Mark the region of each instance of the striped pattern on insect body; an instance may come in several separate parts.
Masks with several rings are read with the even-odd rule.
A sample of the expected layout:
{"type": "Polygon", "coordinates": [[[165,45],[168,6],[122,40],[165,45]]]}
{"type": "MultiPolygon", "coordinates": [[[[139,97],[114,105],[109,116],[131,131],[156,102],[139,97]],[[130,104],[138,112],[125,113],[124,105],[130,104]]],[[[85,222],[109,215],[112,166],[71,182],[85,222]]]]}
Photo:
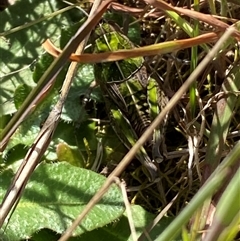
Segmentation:
{"type": "MultiPolygon", "coordinates": [[[[144,59],[140,56],[139,58],[129,59],[112,63],[103,63],[94,65],[95,77],[102,91],[104,97],[106,108],[114,130],[117,135],[124,145],[129,149],[134,145],[137,140],[149,126],[151,122],[158,114],[161,110],[162,106],[159,102],[161,92],[157,83],[154,79],[149,79],[147,76],[145,67],[142,66],[144,59]]],[[[163,157],[160,150],[162,135],[160,126],[154,132],[152,138],[151,136],[143,148],[142,147],[136,156],[146,169],[150,180],[152,181],[158,177],[158,171],[155,164],[162,161],[163,157]],[[151,159],[144,148],[152,148],[152,157],[151,159]]],[[[133,47],[133,45],[125,36],[113,31],[114,32],[104,32],[104,34],[95,40],[95,52],[112,51],[119,49],[119,47],[128,49],[133,47]]],[[[104,26],[100,29],[106,29],[104,26]]],[[[106,27],[109,31],[109,26],[106,27]]]]}

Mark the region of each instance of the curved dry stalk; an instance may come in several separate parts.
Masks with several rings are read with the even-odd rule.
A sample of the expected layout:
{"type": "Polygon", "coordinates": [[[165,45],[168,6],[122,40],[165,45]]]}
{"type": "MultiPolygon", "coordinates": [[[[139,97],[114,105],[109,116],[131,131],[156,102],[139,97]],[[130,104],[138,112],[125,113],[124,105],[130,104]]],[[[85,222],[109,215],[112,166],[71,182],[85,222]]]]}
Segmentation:
{"type": "MultiPolygon", "coordinates": [[[[177,40],[160,43],[132,49],[120,50],[112,52],[106,52],[94,54],[84,54],[80,55],[72,54],[69,58],[69,60],[78,62],[83,63],[98,63],[115,61],[142,56],[149,56],[153,55],[170,53],[176,51],[206,43],[215,42],[221,37],[221,33],[216,33],[213,32],[204,34],[188,39],[177,40]]],[[[54,57],[58,57],[63,51],[54,46],[52,42],[48,38],[42,45],[45,50],[54,57]]]]}

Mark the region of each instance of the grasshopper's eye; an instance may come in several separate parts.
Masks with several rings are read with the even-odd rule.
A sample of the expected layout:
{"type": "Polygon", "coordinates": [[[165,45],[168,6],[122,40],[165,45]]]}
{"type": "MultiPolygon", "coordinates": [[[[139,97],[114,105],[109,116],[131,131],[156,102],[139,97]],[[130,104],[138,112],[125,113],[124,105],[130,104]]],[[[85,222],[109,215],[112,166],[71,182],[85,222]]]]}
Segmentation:
{"type": "Polygon", "coordinates": [[[91,101],[92,100],[88,97],[84,95],[83,95],[81,96],[80,97],[80,103],[85,106],[85,105],[91,101]]]}
{"type": "Polygon", "coordinates": [[[92,99],[91,99],[90,95],[88,95],[82,94],[84,95],[80,95],[79,100],[80,98],[80,105],[83,106],[86,110],[92,108],[94,104],[94,100],[92,99]]]}

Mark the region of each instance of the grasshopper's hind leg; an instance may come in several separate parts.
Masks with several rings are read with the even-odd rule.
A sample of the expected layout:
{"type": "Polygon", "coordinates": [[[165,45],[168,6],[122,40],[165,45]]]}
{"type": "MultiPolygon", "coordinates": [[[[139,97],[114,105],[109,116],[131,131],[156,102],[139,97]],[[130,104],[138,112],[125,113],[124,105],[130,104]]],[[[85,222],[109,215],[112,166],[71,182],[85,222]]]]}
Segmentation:
{"type": "Polygon", "coordinates": [[[162,146],[163,138],[163,137],[160,132],[159,130],[155,130],[153,136],[152,152],[152,156],[153,160],[157,162],[157,163],[161,163],[163,160],[163,156],[160,150],[162,146]]]}
{"type": "Polygon", "coordinates": [[[139,152],[138,152],[136,156],[137,158],[141,163],[144,167],[144,171],[148,172],[146,174],[148,177],[150,182],[152,182],[156,181],[159,176],[158,169],[154,162],[152,161],[148,155],[143,147],[141,147],[139,152]]]}

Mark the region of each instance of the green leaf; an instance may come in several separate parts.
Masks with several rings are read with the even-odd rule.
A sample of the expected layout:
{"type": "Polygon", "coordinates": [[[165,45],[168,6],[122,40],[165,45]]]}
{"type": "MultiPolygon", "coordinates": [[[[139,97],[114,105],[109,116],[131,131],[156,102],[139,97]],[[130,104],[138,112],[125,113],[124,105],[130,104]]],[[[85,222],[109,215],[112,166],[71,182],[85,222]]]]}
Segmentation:
{"type": "Polygon", "coordinates": [[[59,161],[64,161],[69,163],[74,166],[83,167],[85,166],[79,151],[77,148],[73,148],[68,145],[65,143],[59,143],[56,148],[56,153],[59,161]]]}
{"type": "Polygon", "coordinates": [[[103,160],[103,164],[106,165],[112,163],[114,167],[115,166],[120,162],[127,152],[127,150],[114,131],[111,126],[106,126],[106,128],[104,130],[104,134],[102,134],[104,150],[103,160]]]}
{"type": "MultiPolygon", "coordinates": [[[[121,61],[117,61],[118,65],[114,62],[110,63],[103,63],[94,65],[95,76],[97,76],[97,81],[104,81],[108,82],[115,81],[119,81],[129,77],[142,65],[143,61],[142,56],[137,58],[133,58],[127,59],[121,61]]],[[[134,48],[133,42],[130,42],[128,38],[122,34],[119,33],[113,30],[111,26],[107,24],[103,24],[101,28],[97,28],[95,32],[99,37],[95,40],[94,52],[98,53],[101,52],[115,51],[121,49],[130,49],[134,48]]]]}
{"type": "Polygon", "coordinates": [[[126,34],[130,41],[131,41],[137,45],[139,45],[141,40],[140,29],[141,27],[139,23],[134,17],[129,14],[125,13],[113,13],[109,12],[104,15],[104,19],[114,22],[114,24],[118,24],[120,26],[126,26],[126,22],[128,23],[127,25],[128,29],[126,30],[128,30],[126,34]]]}
{"type": "MultiPolygon", "coordinates": [[[[73,82],[67,98],[64,104],[63,112],[62,113],[61,118],[65,121],[72,121],[81,122],[87,119],[87,115],[85,110],[81,102],[81,98],[86,96],[87,95],[89,88],[91,84],[94,79],[93,67],[90,65],[79,65],[78,70],[73,82]]],[[[91,99],[95,100],[99,100],[101,95],[99,89],[95,88],[94,90],[93,88],[91,95],[91,99]]]]}
{"type": "Polygon", "coordinates": [[[67,161],[73,165],[91,169],[96,162],[96,155],[98,152],[98,146],[101,142],[102,146],[102,150],[99,151],[103,156],[101,160],[99,158],[98,163],[105,166],[111,163],[114,165],[118,164],[126,152],[126,149],[123,145],[119,140],[115,133],[109,125],[103,125],[99,126],[97,122],[93,120],[88,120],[80,123],[75,123],[75,125],[60,121],[54,135],[47,152],[45,154],[45,158],[49,161],[54,161],[58,160],[63,161],[67,161]],[[67,150],[63,151],[65,147],[67,150]]]}
{"type": "Polygon", "coordinates": [[[38,133],[40,129],[41,125],[46,119],[54,103],[56,103],[58,97],[57,94],[58,92],[54,89],[44,100],[41,104],[41,105],[37,106],[33,113],[26,118],[14,134],[6,149],[6,151],[19,144],[22,144],[28,146],[32,145],[32,144],[38,133]]]}
{"type": "MultiPolygon", "coordinates": [[[[108,240],[121,241],[132,241],[131,233],[130,231],[128,219],[126,211],[119,221],[111,224],[100,229],[85,233],[76,240],[80,241],[95,240],[102,241],[108,240]]],[[[155,217],[156,216],[152,214],[143,209],[142,207],[137,205],[131,206],[131,210],[133,218],[134,225],[136,230],[137,236],[138,238],[144,230],[155,217]]],[[[153,241],[168,225],[173,219],[171,218],[163,217],[160,221],[149,234],[153,241]]],[[[174,240],[180,240],[179,238],[174,240]]]]}
{"type": "MultiPolygon", "coordinates": [[[[89,170],[78,168],[65,163],[46,164],[42,163],[37,168],[26,187],[24,194],[13,214],[7,227],[4,235],[12,241],[29,238],[33,233],[45,228],[50,229],[60,234],[64,232],[71,224],[78,214],[83,210],[90,199],[95,194],[105,181],[106,178],[89,170]]],[[[85,232],[90,231],[108,224],[119,218],[123,214],[124,209],[121,192],[114,184],[102,199],[93,209],[88,215],[80,226],[73,233],[74,236],[79,235],[85,232]]],[[[0,195],[2,199],[11,178],[9,171],[5,171],[1,176],[0,180],[1,184],[0,195]]]]}
{"type": "Polygon", "coordinates": [[[29,85],[23,84],[21,85],[19,85],[16,89],[14,95],[14,103],[17,109],[20,107],[23,102],[27,97],[31,90],[31,87],[27,86],[29,85]]]}
{"type": "MultiPolygon", "coordinates": [[[[87,119],[87,115],[85,110],[81,102],[81,97],[87,95],[89,87],[94,79],[93,66],[88,64],[80,64],[77,71],[75,76],[67,98],[64,104],[63,110],[61,115],[61,119],[68,122],[79,122],[83,121],[87,119]]],[[[48,54],[43,54],[37,62],[34,69],[33,76],[34,81],[37,82],[53,61],[53,57],[48,54]]],[[[60,43],[60,47],[64,48],[66,44],[74,33],[78,30],[79,26],[83,23],[81,22],[68,27],[61,30],[60,43]]],[[[54,88],[59,92],[66,75],[70,62],[64,66],[62,71],[58,74],[56,82],[54,88]]],[[[98,88],[94,88],[91,93],[91,99],[95,100],[99,100],[101,98],[101,94],[98,88]]],[[[50,104],[52,109],[54,102],[49,101],[49,106],[50,104]]],[[[58,96],[58,93],[55,95],[58,96]]]]}
{"type": "MultiPolygon", "coordinates": [[[[69,241],[85,241],[92,240],[103,241],[107,240],[122,241],[132,241],[131,233],[130,231],[128,219],[126,211],[123,216],[118,220],[108,225],[98,229],[88,232],[84,233],[83,235],[69,238],[69,241]]],[[[148,212],[138,205],[132,205],[131,210],[133,218],[134,225],[136,230],[136,233],[138,237],[142,234],[144,230],[154,219],[155,215],[148,212]]],[[[30,241],[43,241],[47,240],[56,241],[60,238],[60,235],[55,233],[48,229],[44,229],[39,232],[35,233],[30,241]]],[[[173,219],[169,217],[163,217],[153,229],[149,234],[151,240],[155,240],[155,239],[163,230],[167,228],[167,227],[173,219]]],[[[182,239],[178,238],[172,241],[179,241],[182,239]]]]}
{"type": "MultiPolygon", "coordinates": [[[[47,16],[53,13],[63,7],[63,4],[61,4],[57,1],[25,0],[27,1],[16,1],[14,5],[10,6],[5,11],[1,12],[0,37],[0,52],[1,54],[0,69],[1,89],[0,104],[2,104],[0,114],[13,114],[16,110],[12,102],[12,97],[18,85],[23,84],[34,86],[34,83],[30,77],[33,73],[31,68],[36,60],[44,51],[41,44],[44,40],[51,36],[55,36],[55,38],[59,35],[62,27],[69,25],[70,20],[70,16],[68,12],[62,13],[54,17],[43,19],[39,23],[35,23],[41,18],[47,16]],[[33,25],[26,27],[26,25],[33,23],[33,25]],[[14,31],[11,30],[17,27],[20,27],[14,31]]],[[[72,15],[77,10],[71,10],[72,15]]]]}

